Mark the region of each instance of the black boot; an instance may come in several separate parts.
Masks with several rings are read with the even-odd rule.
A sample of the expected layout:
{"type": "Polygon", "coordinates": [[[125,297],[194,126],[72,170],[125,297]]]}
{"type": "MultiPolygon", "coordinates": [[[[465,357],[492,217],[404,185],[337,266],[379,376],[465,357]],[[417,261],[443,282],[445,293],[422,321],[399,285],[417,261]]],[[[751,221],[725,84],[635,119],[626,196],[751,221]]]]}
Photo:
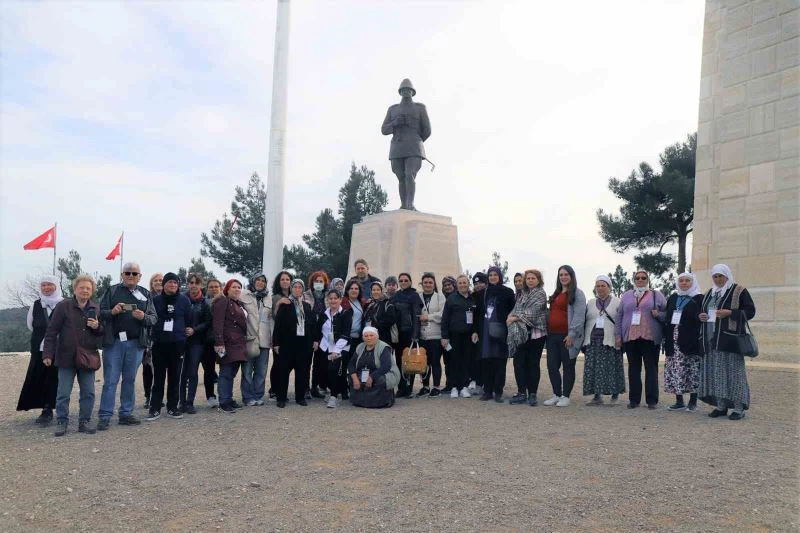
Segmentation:
{"type": "Polygon", "coordinates": [[[317,386],[313,386],[311,390],[311,397],[319,399],[324,398],[324,395],[322,394],[317,386]]]}
{"type": "Polygon", "coordinates": [[[41,414],[37,418],[35,422],[41,425],[48,425],[52,422],[53,416],[52,409],[46,407],[42,410],[41,414]]]}

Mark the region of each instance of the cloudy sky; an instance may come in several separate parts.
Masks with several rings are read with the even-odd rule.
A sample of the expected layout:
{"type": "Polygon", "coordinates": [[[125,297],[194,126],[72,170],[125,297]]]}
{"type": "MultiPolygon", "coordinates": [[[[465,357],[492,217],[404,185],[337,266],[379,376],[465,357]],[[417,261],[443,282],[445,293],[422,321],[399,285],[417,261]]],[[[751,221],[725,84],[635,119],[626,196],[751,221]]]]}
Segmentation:
{"type": "MultiPolygon", "coordinates": [[[[580,281],[610,270],[618,263],[630,269],[633,255],[615,255],[598,235],[595,209],[617,207],[606,186],[609,176],[625,177],[642,160],[656,164],[659,152],[696,129],[704,2],[696,0],[636,0],[552,2],[509,1],[329,1],[293,0],[291,10],[285,242],[295,243],[311,229],[320,209],[336,206],[336,192],[346,179],[351,161],[371,167],[390,198],[389,210],[399,208],[396,180],[387,161],[389,138],[379,134],[386,108],[398,100],[397,87],[403,77],[411,78],[429,111],[433,133],[425,147],[437,170],[423,169],[418,176],[417,206],[420,210],[452,216],[459,230],[462,265],[473,271],[486,267],[494,249],[510,262],[511,270],[541,267],[550,288],[558,264],[572,263],[580,281]]],[[[200,237],[229,206],[235,185],[244,185],[254,170],[266,179],[276,1],[88,2],[0,2],[0,282],[4,285],[51,267],[52,251],[22,251],[23,244],[59,221],[59,256],[72,247],[82,253],[84,270],[111,274],[119,264],[103,260],[124,229],[126,258],[139,260],[145,273],[177,269],[199,254],[200,237]]]]}

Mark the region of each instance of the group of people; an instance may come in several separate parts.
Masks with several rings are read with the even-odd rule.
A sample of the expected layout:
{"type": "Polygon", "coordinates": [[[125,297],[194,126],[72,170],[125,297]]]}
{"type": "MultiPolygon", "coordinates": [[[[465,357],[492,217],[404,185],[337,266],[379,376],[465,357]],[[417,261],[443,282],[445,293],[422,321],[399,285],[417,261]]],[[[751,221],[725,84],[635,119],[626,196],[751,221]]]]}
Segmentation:
{"type": "Polygon", "coordinates": [[[73,282],[73,298],[64,299],[55,277],[42,277],[39,296],[28,313],[32,355],[17,410],[42,409],[37,423],[50,424],[55,409],[57,437],[67,433],[70,395],[76,376],[80,387],[79,433],[109,429],[120,387],[118,421],[122,426],[142,423],[134,414],[136,376],[142,363],[147,420],[158,420],[164,408],[171,419],[193,414],[201,364],[207,404],[229,414],[274,397],[280,409],[287,405],[290,374],[294,371],[294,402],[305,407],[311,398],[322,398],[331,409],[347,398],[353,405],[372,408],[391,407],[397,398],[416,396],[466,398],[479,394],[481,400],[503,403],[507,361],[512,358],[517,390],[509,404],[537,406],[541,356],[546,347],[546,364],[553,394],[543,405],[563,407],[570,405],[578,353],[585,353],[583,392],[590,407],[616,401],[626,388],[623,354],[628,358],[628,409],[640,407],[644,366],[644,397],[647,407],[655,410],[659,401],[658,362],[662,347],[665,351],[664,390],[676,398],[669,410],[696,410],[698,399],[715,407],[708,416],[741,420],[750,403],[744,356],[735,341],[755,314],[753,300],[724,264],[712,268],[712,288],[703,294],[694,273],[680,274],[675,292],[667,298],[651,287],[647,271],[635,271],[632,289],[616,298],[607,275],[596,276],[591,300],[580,289],[572,266],[559,267],[554,290],[548,297],[541,271],[533,269],[514,275],[514,290],[503,284],[503,272],[495,266],[472,276],[442,277],[441,290],[433,273],[422,274],[419,292],[407,272],[381,280],[371,275],[365,259],[354,263],[356,275],[347,281],[318,270],[310,275],[308,285],[285,270],[275,275],[271,288],[264,272],[252,277],[246,289],[236,278],[222,282],[190,273],[183,293],[176,273],[153,274],[148,288],[142,287],[139,264],[125,263],[119,284],[110,287],[98,303],[90,298],[97,288],[92,276],[80,275],[73,282]],[[403,352],[424,348],[428,365],[414,394],[415,376],[401,373],[403,352]],[[100,368],[100,346],[104,379],[95,428],[90,423],[94,402],[94,372],[100,368]],[[234,399],[234,380],[241,370],[241,404],[234,399]],[[267,385],[270,352],[274,357],[267,385]]]}

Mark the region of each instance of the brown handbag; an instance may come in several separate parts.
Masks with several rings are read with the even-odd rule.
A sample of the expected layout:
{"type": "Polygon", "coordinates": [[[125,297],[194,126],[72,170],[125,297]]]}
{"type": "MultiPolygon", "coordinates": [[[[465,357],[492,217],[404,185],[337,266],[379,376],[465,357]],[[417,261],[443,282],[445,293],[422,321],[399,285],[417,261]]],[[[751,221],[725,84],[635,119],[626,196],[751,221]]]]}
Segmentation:
{"type": "Polygon", "coordinates": [[[90,349],[78,346],[75,358],[75,364],[78,369],[95,371],[100,369],[101,365],[101,360],[99,352],[97,349],[90,349]]]}
{"type": "Polygon", "coordinates": [[[425,348],[420,347],[418,342],[414,342],[408,347],[404,349],[401,358],[402,372],[407,375],[418,374],[426,374],[428,366],[427,361],[427,353],[425,348]]]}

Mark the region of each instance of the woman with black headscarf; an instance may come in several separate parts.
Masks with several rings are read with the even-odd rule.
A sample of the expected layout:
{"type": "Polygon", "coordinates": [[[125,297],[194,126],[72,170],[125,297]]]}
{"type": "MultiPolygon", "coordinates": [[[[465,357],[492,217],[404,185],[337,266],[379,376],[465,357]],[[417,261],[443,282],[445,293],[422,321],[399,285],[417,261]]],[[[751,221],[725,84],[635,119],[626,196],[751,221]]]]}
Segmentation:
{"type": "Polygon", "coordinates": [[[279,375],[276,392],[277,396],[277,406],[283,408],[286,404],[290,371],[294,370],[295,376],[295,402],[299,405],[306,407],[305,390],[308,385],[308,358],[311,357],[316,328],[316,319],[311,306],[302,298],[305,287],[303,281],[299,279],[291,281],[290,304],[281,306],[276,314],[272,343],[279,375]]]}
{"type": "Polygon", "coordinates": [[[488,284],[481,298],[477,303],[477,329],[481,342],[481,351],[480,355],[483,374],[484,392],[480,400],[485,401],[492,399],[499,403],[503,402],[502,394],[505,383],[506,365],[508,357],[507,330],[506,321],[515,304],[515,292],[503,284],[503,274],[500,268],[493,266],[487,270],[488,284]]]}

